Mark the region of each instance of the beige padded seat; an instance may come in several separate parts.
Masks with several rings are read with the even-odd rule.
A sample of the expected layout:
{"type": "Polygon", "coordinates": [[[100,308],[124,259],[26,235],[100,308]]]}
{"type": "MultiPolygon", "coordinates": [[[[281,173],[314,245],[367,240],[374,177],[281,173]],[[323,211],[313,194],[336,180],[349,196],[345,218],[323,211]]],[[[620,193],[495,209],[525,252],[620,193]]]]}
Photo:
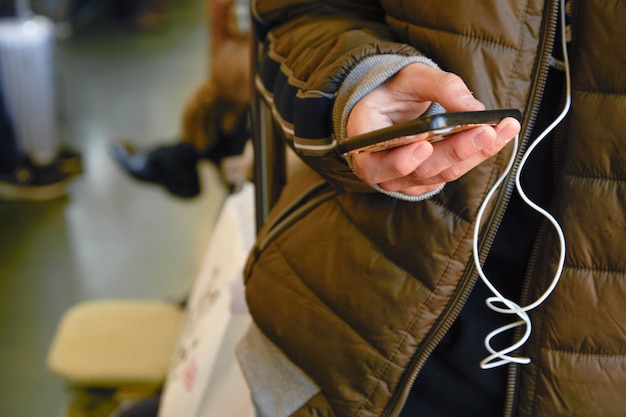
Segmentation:
{"type": "Polygon", "coordinates": [[[68,416],[99,416],[98,409],[107,409],[117,406],[125,398],[151,395],[162,388],[180,335],[184,313],[179,306],[163,301],[123,300],[102,300],[85,302],[75,305],[66,312],[60,322],[48,353],[48,367],[65,381],[72,394],[68,416]]]}

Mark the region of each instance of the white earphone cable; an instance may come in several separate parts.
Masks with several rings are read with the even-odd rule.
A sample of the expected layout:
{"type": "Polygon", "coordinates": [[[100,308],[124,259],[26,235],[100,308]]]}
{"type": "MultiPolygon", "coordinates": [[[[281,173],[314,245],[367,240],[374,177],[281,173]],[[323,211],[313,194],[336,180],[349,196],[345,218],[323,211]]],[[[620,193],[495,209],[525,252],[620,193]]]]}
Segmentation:
{"type": "Polygon", "coordinates": [[[563,232],[558,222],[551,214],[528,198],[521,185],[520,179],[523,168],[532,152],[545,138],[566,116],[571,106],[571,86],[569,62],[567,51],[567,42],[564,0],[560,0],[560,9],[561,37],[565,67],[566,87],[566,99],[564,107],[559,115],[530,145],[521,160],[515,176],[515,183],[516,189],[523,201],[529,206],[548,220],[552,225],[557,235],[559,243],[559,259],[554,276],[549,286],[537,300],[528,305],[523,307],[502,295],[490,281],[483,271],[480,261],[478,247],[479,230],[484,212],[489,202],[499,187],[512,169],[519,144],[519,135],[514,140],[514,147],[512,156],[503,174],[489,191],[479,209],[473,235],[473,254],[475,266],[482,281],[494,295],[486,300],[487,306],[493,311],[504,314],[517,315],[520,320],[498,328],[488,334],[485,338],[485,347],[490,353],[480,364],[481,368],[488,369],[513,363],[520,364],[530,364],[530,358],[509,355],[524,345],[531,335],[532,324],[528,312],[543,303],[552,292],[560,279],[565,261],[565,240],[563,232]],[[518,341],[503,349],[498,350],[492,347],[491,341],[497,336],[521,326],[525,326],[524,333],[518,341]]]}

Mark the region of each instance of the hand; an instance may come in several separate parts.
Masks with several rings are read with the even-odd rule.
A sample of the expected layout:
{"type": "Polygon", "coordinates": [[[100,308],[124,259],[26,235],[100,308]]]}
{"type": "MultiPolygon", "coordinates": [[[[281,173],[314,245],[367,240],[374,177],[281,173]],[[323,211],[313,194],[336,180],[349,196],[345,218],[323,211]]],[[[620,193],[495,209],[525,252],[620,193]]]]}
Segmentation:
{"type": "MultiPolygon", "coordinates": [[[[386,151],[376,152],[364,152],[353,155],[352,162],[354,170],[361,179],[370,184],[377,184],[387,191],[398,191],[408,195],[418,195],[435,189],[443,184],[457,179],[481,163],[499,152],[520,130],[520,123],[515,118],[506,118],[495,127],[483,126],[462,132],[435,143],[420,141],[386,151]]],[[[474,98],[470,90],[458,76],[423,64],[411,64],[400,71],[396,75],[361,99],[352,110],[347,120],[347,133],[349,137],[419,117],[435,101],[439,103],[448,111],[475,111],[484,110],[484,105],[474,98]]]]}

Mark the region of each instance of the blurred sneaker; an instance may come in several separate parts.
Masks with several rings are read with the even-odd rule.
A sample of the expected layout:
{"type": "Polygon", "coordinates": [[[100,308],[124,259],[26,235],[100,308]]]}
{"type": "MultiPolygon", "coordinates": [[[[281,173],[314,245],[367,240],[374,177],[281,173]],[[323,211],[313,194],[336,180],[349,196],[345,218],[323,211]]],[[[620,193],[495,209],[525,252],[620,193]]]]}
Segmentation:
{"type": "Polygon", "coordinates": [[[251,170],[253,157],[249,131],[248,111],[243,111],[228,118],[218,110],[213,120],[216,124],[216,139],[209,149],[200,152],[191,143],[180,141],[150,149],[137,149],[129,141],[121,140],[111,143],[110,152],[113,158],[131,177],[144,182],[163,186],[173,195],[184,198],[196,197],[201,191],[198,167],[199,160],[207,160],[214,164],[219,170],[220,178],[231,193],[238,190],[245,181],[251,179],[251,170]]]}
{"type": "Polygon", "coordinates": [[[27,159],[9,174],[4,174],[0,173],[0,199],[4,200],[21,201],[47,201],[52,200],[66,196],[68,191],[68,184],[71,176],[60,171],[55,163],[45,166],[39,166],[32,163],[27,159]]]}
{"type": "Polygon", "coordinates": [[[113,158],[130,176],[140,181],[165,187],[171,194],[183,198],[191,198],[197,196],[200,191],[200,183],[197,164],[200,156],[192,145],[181,142],[171,145],[161,146],[151,150],[143,150],[137,149],[127,141],[118,141],[111,144],[110,151],[113,158]]]}

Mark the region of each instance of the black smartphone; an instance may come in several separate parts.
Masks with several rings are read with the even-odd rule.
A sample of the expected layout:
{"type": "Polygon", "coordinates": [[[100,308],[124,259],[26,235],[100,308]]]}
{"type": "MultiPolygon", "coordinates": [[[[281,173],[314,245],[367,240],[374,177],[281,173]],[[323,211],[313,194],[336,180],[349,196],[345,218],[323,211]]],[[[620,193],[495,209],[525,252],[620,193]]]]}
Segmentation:
{"type": "Polygon", "coordinates": [[[521,122],[522,116],[518,109],[502,109],[481,111],[444,113],[420,117],[416,119],[352,137],[345,143],[338,146],[339,152],[343,155],[364,152],[375,152],[390,149],[420,140],[438,141],[459,132],[483,125],[495,126],[503,119],[507,117],[513,117],[521,122]]]}

